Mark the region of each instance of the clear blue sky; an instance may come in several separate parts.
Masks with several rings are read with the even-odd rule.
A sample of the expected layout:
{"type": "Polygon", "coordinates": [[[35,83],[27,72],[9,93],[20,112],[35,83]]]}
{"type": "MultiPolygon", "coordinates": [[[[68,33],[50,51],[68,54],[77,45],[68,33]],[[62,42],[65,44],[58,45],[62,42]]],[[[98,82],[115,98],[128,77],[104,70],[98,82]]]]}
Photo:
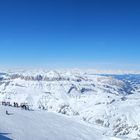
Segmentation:
{"type": "Polygon", "coordinates": [[[115,69],[132,69],[136,70],[140,69],[140,0],[1,0],[0,3],[0,67],[26,67],[67,68],[92,68],[115,69]]]}

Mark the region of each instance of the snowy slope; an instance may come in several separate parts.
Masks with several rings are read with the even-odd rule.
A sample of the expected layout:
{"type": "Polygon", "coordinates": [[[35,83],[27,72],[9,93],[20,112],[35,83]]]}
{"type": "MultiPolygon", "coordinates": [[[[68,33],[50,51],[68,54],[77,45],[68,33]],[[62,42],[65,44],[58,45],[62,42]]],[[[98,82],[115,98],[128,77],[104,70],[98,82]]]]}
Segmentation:
{"type": "Polygon", "coordinates": [[[0,131],[1,133],[5,133],[9,134],[6,137],[10,139],[17,140],[32,140],[30,139],[37,140],[86,140],[105,140],[110,139],[101,135],[100,131],[96,130],[93,128],[82,123],[77,122],[67,117],[53,113],[49,113],[45,111],[36,111],[30,112],[22,110],[9,107],[4,107],[0,106],[0,131]],[[6,115],[4,110],[8,110],[11,115],[6,115]]]}
{"type": "Polygon", "coordinates": [[[102,132],[102,134],[113,136],[126,138],[133,139],[140,139],[140,81],[140,75],[136,74],[111,75],[109,74],[96,74],[90,70],[86,71],[75,70],[59,71],[46,71],[42,70],[36,71],[30,71],[23,70],[19,71],[1,72],[0,75],[0,102],[4,101],[9,102],[12,106],[15,102],[19,104],[23,103],[27,103],[33,110],[43,109],[47,112],[51,112],[63,114],[67,116],[73,117],[77,120],[81,120],[89,124],[104,127],[106,131],[102,132]]]}

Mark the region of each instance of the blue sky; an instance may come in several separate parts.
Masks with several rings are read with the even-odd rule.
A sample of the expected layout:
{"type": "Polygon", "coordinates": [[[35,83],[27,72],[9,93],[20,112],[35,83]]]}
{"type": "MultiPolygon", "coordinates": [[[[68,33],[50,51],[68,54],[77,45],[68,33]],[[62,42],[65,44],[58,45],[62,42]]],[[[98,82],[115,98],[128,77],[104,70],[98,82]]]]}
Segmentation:
{"type": "Polygon", "coordinates": [[[125,69],[140,70],[140,6],[139,0],[74,0],[5,0],[0,2],[0,67],[15,67],[60,68],[88,68],[111,69],[125,69]]]}

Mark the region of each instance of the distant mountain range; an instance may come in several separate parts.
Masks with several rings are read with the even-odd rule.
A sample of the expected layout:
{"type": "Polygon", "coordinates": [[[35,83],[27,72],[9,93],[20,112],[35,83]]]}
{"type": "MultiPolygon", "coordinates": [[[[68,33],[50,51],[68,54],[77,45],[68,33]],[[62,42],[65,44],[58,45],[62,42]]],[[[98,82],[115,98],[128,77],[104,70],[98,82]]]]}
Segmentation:
{"type": "Polygon", "coordinates": [[[14,103],[18,103],[19,105],[25,103],[29,105],[30,109],[36,110],[41,109],[51,112],[55,112],[70,116],[73,116],[88,123],[103,126],[108,130],[103,133],[107,135],[120,136],[134,138],[140,138],[140,75],[135,73],[127,74],[129,73],[123,74],[105,73],[101,72],[100,74],[94,71],[88,70],[68,70],[42,71],[44,70],[34,71],[22,70],[18,72],[15,71],[3,72],[0,73],[0,102],[9,102],[11,106],[14,106],[14,103]]]}

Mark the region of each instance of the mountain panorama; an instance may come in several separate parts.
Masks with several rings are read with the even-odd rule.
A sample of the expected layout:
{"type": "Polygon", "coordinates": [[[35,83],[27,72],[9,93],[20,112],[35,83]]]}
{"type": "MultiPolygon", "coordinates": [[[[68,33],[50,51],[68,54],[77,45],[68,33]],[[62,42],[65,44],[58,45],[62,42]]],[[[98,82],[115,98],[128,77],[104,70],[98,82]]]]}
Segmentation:
{"type": "Polygon", "coordinates": [[[5,138],[18,140],[34,138],[35,139],[49,140],[56,139],[57,136],[60,140],[64,139],[71,140],[71,139],[93,140],[139,140],[140,138],[140,74],[137,72],[105,71],[87,70],[76,70],[28,70],[0,71],[0,109],[1,113],[0,118],[0,132],[5,132],[8,134],[0,134],[0,138],[5,138]],[[47,135],[39,128],[43,128],[49,131],[47,135]],[[10,114],[5,117],[5,111],[10,114]],[[32,131],[30,127],[38,128],[32,131]],[[25,128],[24,132],[21,131],[25,128]]]}

